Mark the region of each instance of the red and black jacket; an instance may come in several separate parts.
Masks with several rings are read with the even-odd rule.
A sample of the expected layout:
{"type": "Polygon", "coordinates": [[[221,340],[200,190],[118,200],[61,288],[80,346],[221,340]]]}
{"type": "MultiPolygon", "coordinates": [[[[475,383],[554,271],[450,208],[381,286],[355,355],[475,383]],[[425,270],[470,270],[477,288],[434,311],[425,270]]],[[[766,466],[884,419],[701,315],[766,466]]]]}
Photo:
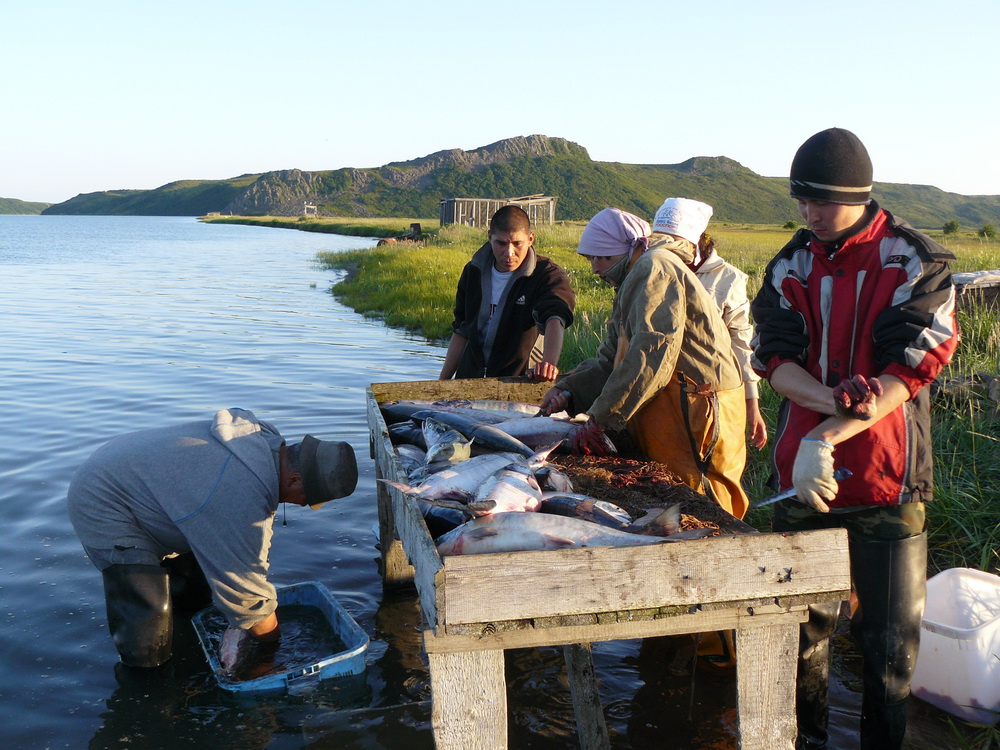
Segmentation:
{"type": "MultiPolygon", "coordinates": [[[[930,500],[933,489],[928,385],[951,359],[959,338],[954,314],[955,294],[947,262],[955,258],[950,252],[872,203],[867,209],[868,222],[853,235],[835,244],[821,242],[807,229],[800,230],[767,266],[764,283],[751,307],[755,325],[753,369],[766,378],[783,362],[796,362],[819,381],[831,387],[858,373],[866,377],[892,374],[908,386],[911,399],[865,431],[836,446],[834,453],[835,466],[849,468],[854,475],[841,483],[832,507],[887,505],[930,500]]],[[[779,490],[791,487],[792,467],[801,438],[827,417],[784,400],[772,453],[772,482],[779,490]]]]}

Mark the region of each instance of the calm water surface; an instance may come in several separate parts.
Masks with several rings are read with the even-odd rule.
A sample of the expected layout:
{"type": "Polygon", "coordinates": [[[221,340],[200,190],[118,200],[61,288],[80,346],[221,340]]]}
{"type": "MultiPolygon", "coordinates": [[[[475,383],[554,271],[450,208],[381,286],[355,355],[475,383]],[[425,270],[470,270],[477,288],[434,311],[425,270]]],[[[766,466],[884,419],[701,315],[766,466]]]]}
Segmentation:
{"type": "MultiPolygon", "coordinates": [[[[428,677],[419,642],[419,612],[412,596],[383,597],[371,527],[378,519],[363,397],[368,383],[434,378],[444,350],[390,329],[340,306],[328,289],[340,276],[315,264],[316,252],[372,246],[371,240],[242,226],[204,225],[185,217],[0,217],[0,403],[4,419],[0,471],[0,612],[0,743],[5,748],[364,748],[432,748],[428,677]],[[371,637],[366,673],[357,680],[272,698],[240,697],[217,688],[189,623],[178,622],[170,667],[145,682],[115,668],[117,654],[107,632],[100,574],[85,558],[66,516],[65,493],[74,469],[104,441],[120,432],[211,416],[217,409],[236,406],[251,409],[293,441],[308,433],[351,442],[359,460],[358,492],[316,511],[289,506],[286,527],[276,520],[271,559],[271,577],[278,586],[312,579],[325,584],[371,637]]],[[[699,673],[691,688],[689,649],[682,639],[594,645],[614,748],[735,748],[735,688],[732,678],[699,673]]],[[[512,748],[577,748],[560,650],[508,651],[512,748]]],[[[854,747],[858,697],[838,682],[835,688],[837,747],[854,747]]]]}

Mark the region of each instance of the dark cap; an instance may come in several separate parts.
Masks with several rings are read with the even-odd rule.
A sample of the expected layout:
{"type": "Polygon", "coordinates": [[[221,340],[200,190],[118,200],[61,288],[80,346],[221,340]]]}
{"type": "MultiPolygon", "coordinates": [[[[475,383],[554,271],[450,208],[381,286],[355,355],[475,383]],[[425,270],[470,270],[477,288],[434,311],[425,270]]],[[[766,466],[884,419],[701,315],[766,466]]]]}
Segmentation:
{"type": "Polygon", "coordinates": [[[805,141],[795,154],[790,171],[790,193],[792,197],[850,205],[866,205],[870,200],[873,172],[871,160],[863,143],[852,132],[839,128],[830,128],[814,135],[805,141]]]}
{"type": "Polygon", "coordinates": [[[349,495],[353,492],[357,484],[358,474],[355,452],[347,442],[323,441],[307,434],[301,442],[299,461],[307,503],[315,510],[331,500],[349,495]]]}

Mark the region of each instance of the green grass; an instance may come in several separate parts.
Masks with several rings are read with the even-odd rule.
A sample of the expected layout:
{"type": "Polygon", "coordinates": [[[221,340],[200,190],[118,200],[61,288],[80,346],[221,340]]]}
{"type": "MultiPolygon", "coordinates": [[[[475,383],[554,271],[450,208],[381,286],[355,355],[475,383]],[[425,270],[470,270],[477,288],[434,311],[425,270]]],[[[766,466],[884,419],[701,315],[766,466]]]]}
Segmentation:
{"type": "MultiPolygon", "coordinates": [[[[936,494],[928,510],[931,549],[929,574],[960,565],[1000,573],[1000,439],[1000,412],[997,405],[975,395],[937,397],[933,411],[933,438],[936,462],[936,494]]],[[[424,246],[400,245],[319,256],[329,267],[346,268],[352,272],[332,290],[346,304],[363,313],[420,334],[433,341],[444,342],[449,337],[456,284],[463,265],[486,239],[484,231],[460,226],[437,227],[423,221],[430,234],[424,246]]],[[[593,354],[602,339],[614,292],[590,272],[589,264],[574,251],[584,222],[575,222],[537,229],[536,249],[566,268],[578,296],[575,323],[567,332],[561,366],[565,371],[593,354]]],[[[953,364],[942,373],[941,380],[967,380],[978,373],[1000,373],[1000,309],[978,306],[958,313],[963,339],[953,364]]],[[[710,227],[723,256],[749,274],[748,290],[752,298],[759,287],[766,264],[791,235],[790,231],[774,226],[724,224],[710,227]]],[[[983,241],[970,232],[962,235],[934,236],[956,254],[955,270],[966,271],[1000,268],[1000,243],[983,241]]],[[[754,501],[770,495],[765,483],[769,470],[769,445],[762,452],[751,448],[744,480],[754,501]]],[[[763,381],[761,387],[762,407],[773,436],[779,396],[763,381]]],[[[747,521],[763,531],[769,527],[770,509],[748,513],[747,521]]],[[[372,220],[373,226],[409,229],[406,220],[372,220]]]]}

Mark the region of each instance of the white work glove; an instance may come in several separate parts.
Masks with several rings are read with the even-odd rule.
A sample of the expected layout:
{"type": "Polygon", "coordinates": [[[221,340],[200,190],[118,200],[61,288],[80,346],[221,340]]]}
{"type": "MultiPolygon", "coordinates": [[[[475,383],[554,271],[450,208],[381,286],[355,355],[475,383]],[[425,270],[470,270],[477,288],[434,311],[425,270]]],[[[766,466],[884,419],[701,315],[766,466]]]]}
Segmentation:
{"type": "Polygon", "coordinates": [[[824,500],[829,501],[835,497],[838,489],[834,476],[833,445],[824,441],[811,438],[802,438],[793,466],[792,475],[792,484],[796,491],[796,500],[822,513],[829,513],[829,508],[824,500]]]}

